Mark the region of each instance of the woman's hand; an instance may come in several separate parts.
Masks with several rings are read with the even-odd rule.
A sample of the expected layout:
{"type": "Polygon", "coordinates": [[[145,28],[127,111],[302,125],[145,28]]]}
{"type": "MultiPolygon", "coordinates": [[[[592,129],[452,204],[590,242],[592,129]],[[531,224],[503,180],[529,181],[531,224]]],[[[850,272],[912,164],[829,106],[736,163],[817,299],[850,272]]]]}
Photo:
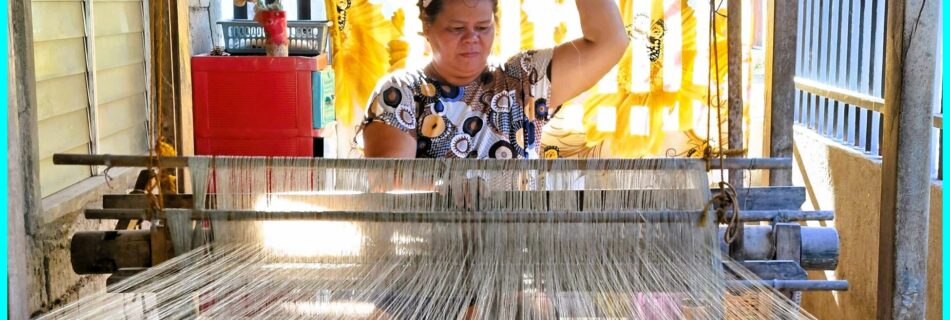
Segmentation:
{"type": "Polygon", "coordinates": [[[629,41],[616,3],[612,0],[576,0],[576,5],[579,14],[583,37],[560,45],[555,49],[552,61],[551,72],[552,91],[549,106],[559,106],[587,90],[595,84],[614,67],[626,51],[629,41]]]}

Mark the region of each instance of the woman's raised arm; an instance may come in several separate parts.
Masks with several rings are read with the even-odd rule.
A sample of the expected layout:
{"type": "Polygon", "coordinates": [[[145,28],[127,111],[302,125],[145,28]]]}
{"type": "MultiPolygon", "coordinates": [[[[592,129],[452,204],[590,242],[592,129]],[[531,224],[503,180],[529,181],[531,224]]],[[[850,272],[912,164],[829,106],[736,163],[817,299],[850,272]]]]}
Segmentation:
{"type": "Polygon", "coordinates": [[[558,106],[584,92],[595,84],[617,64],[628,46],[629,40],[622,21],[619,10],[614,0],[575,0],[576,5],[579,15],[583,35],[582,37],[560,45],[555,48],[551,69],[552,91],[549,106],[558,106]]]}

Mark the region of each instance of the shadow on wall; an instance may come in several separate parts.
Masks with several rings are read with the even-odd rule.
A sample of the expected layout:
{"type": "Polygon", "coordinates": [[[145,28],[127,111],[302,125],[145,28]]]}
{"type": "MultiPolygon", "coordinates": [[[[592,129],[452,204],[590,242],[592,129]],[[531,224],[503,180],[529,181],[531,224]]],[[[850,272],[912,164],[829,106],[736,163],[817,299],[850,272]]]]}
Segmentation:
{"type": "MultiPolygon", "coordinates": [[[[822,222],[821,225],[835,226],[839,233],[841,248],[838,267],[834,272],[813,271],[808,274],[811,279],[849,280],[850,290],[845,292],[805,292],[802,303],[805,308],[820,319],[868,319],[876,317],[877,307],[878,240],[880,220],[881,163],[853,150],[807,130],[795,127],[796,185],[802,184],[809,188],[805,209],[835,210],[835,221],[822,222]]],[[[942,186],[938,183],[933,186],[931,201],[930,244],[928,262],[928,278],[927,319],[940,319],[941,309],[941,238],[942,186]]]]}

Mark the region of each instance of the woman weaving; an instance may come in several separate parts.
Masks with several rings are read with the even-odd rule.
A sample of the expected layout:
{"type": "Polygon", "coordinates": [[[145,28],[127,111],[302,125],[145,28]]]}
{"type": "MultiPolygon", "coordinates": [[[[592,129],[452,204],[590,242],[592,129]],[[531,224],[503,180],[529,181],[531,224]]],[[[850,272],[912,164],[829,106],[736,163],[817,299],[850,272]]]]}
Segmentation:
{"type": "Polygon", "coordinates": [[[541,129],[558,110],[560,105],[590,88],[614,66],[627,48],[628,40],[615,0],[575,0],[584,37],[554,47],[523,52],[510,57],[503,65],[489,64],[488,59],[496,33],[498,0],[421,0],[418,4],[423,25],[423,34],[432,49],[432,61],[421,70],[399,70],[380,80],[368,104],[363,129],[365,157],[400,158],[539,158],[541,129]]]}

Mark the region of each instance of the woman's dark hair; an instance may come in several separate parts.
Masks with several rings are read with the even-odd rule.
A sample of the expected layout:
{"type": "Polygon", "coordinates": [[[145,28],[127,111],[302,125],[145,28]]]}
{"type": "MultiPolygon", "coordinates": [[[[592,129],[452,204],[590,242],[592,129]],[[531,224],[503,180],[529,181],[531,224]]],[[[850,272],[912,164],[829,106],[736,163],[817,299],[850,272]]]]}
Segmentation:
{"type": "MultiPolygon", "coordinates": [[[[424,0],[418,0],[417,5],[419,8],[420,15],[419,18],[424,22],[433,23],[438,14],[441,12],[443,4],[447,0],[432,0],[428,1],[424,0]],[[428,6],[423,5],[428,2],[428,6]]],[[[495,16],[496,22],[498,18],[498,0],[488,0],[492,2],[493,10],[495,16]]],[[[471,1],[472,2],[484,1],[482,0],[462,0],[467,2],[471,1]]]]}

